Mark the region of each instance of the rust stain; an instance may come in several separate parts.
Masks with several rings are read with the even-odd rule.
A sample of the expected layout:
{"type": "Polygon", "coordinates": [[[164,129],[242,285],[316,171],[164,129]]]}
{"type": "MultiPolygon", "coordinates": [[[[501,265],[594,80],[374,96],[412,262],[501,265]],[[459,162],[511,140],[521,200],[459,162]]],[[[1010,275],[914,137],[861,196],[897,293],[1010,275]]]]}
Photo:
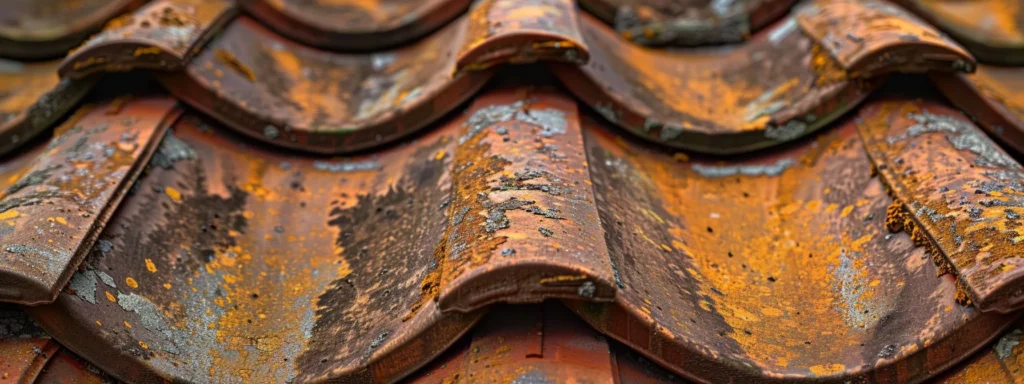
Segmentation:
{"type": "Polygon", "coordinates": [[[457,70],[479,70],[506,63],[519,64],[543,61],[585,64],[589,59],[589,53],[580,33],[575,2],[570,0],[486,0],[474,5],[470,13],[466,35],[458,54],[457,70]]]}

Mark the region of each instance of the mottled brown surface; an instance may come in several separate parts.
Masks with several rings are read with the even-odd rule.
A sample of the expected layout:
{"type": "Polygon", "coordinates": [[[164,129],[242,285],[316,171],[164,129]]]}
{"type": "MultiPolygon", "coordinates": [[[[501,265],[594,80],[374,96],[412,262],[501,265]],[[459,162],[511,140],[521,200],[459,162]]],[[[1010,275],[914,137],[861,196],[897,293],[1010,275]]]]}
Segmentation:
{"type": "Polygon", "coordinates": [[[91,89],[97,79],[91,78],[74,81],[68,79],[60,80],[56,72],[60,61],[40,62],[20,62],[0,58],[0,156],[20,147],[44,130],[49,128],[77,104],[82,97],[91,89]]]}
{"type": "Polygon", "coordinates": [[[960,113],[939,103],[923,101],[910,102],[897,99],[863,108],[859,113],[861,120],[859,127],[874,165],[903,210],[890,211],[891,230],[904,230],[925,246],[940,265],[940,273],[950,273],[956,277],[961,302],[970,302],[983,311],[1012,312],[1024,304],[1024,248],[1020,245],[1024,240],[1024,169],[960,113]]]}
{"type": "Polygon", "coordinates": [[[233,18],[236,13],[232,3],[227,0],[160,0],[152,2],[132,13],[123,15],[108,23],[103,31],[92,37],[81,46],[69,53],[58,70],[62,78],[81,78],[96,72],[116,72],[143,68],[169,71],[181,69],[226,22],[233,18]]]}
{"type": "Polygon", "coordinates": [[[824,126],[861,101],[876,84],[872,82],[851,82],[842,68],[800,31],[793,19],[781,22],[738,49],[726,52],[714,51],[678,52],[646,48],[633,45],[593,18],[585,16],[581,18],[585,40],[591,49],[591,61],[581,71],[571,67],[556,68],[556,72],[569,89],[612,122],[650,140],[671,146],[700,152],[721,153],[748,152],[797,138],[824,126]]]}
{"type": "Polygon", "coordinates": [[[983,62],[1011,65],[1024,65],[1024,4],[1017,0],[897,0],[914,11],[923,18],[934,24],[962,44],[983,62]]]}
{"type": "Polygon", "coordinates": [[[1024,347],[1021,343],[1024,332],[1024,323],[1018,321],[990,344],[977,352],[969,359],[963,363],[946,371],[933,381],[937,384],[1018,384],[1024,381],[1024,347]]]}
{"type": "Polygon", "coordinates": [[[930,70],[973,72],[975,67],[974,58],[964,49],[933,27],[921,21],[908,12],[884,0],[817,0],[800,7],[795,12],[801,28],[819,44],[848,71],[851,77],[863,78],[893,72],[922,72],[930,70]]]}
{"type": "Polygon", "coordinates": [[[346,54],[324,51],[296,44],[276,35],[249,18],[241,17],[232,23],[181,73],[164,77],[164,84],[173,93],[187,102],[246,134],[281,146],[322,153],[350,152],[396,140],[424,127],[453,109],[474,94],[490,77],[490,72],[453,75],[458,44],[464,34],[465,19],[461,19],[426,39],[394,51],[360,54],[346,54]]]}
{"type": "Polygon", "coordinates": [[[589,59],[589,54],[580,34],[575,2],[571,0],[484,0],[474,6],[469,16],[467,36],[462,42],[458,57],[458,70],[478,70],[505,63],[520,64],[541,61],[585,64],[589,59]]]}
{"type": "Polygon", "coordinates": [[[724,1],[696,0],[581,0],[580,5],[610,24],[625,38],[638,44],[649,45],[692,45],[733,43],[740,42],[786,13],[795,0],[746,0],[724,1]]]}
{"type": "Polygon", "coordinates": [[[1024,91],[1024,67],[1008,67],[989,65],[979,65],[976,72],[972,75],[934,73],[930,76],[934,83],[951,102],[969,115],[994,138],[1018,153],[1024,154],[1024,91]]]}
{"type": "Polygon", "coordinates": [[[126,96],[103,105],[85,107],[55,130],[54,137],[43,147],[21,153],[31,161],[15,160],[19,167],[6,171],[11,175],[3,180],[5,189],[0,197],[0,278],[0,300],[32,305],[50,302],[56,298],[58,292],[68,281],[103,226],[146,163],[167,126],[177,117],[176,103],[171,99],[159,97],[132,99],[126,96]]]}
{"type": "Polygon", "coordinates": [[[239,5],[250,14],[283,35],[302,43],[327,49],[344,50],[379,50],[413,42],[417,39],[434,32],[465,11],[471,5],[471,0],[238,0],[239,5]]]}
{"type": "Polygon", "coordinates": [[[620,287],[614,304],[574,304],[574,309],[594,326],[684,376],[698,381],[787,382],[840,382],[863,380],[910,382],[922,380],[962,358],[988,340],[1012,319],[956,304],[954,280],[936,278],[936,268],[906,234],[890,234],[886,227],[886,208],[892,203],[881,180],[873,175],[871,164],[853,121],[846,120],[833,131],[780,152],[727,161],[691,161],[619,138],[594,123],[583,125],[599,213],[620,287]]]}
{"type": "Polygon", "coordinates": [[[142,0],[9,0],[4,2],[3,9],[0,13],[0,56],[11,58],[30,59],[41,59],[61,57],[71,48],[87,38],[89,34],[99,30],[106,21],[141,4],[142,0]]]}

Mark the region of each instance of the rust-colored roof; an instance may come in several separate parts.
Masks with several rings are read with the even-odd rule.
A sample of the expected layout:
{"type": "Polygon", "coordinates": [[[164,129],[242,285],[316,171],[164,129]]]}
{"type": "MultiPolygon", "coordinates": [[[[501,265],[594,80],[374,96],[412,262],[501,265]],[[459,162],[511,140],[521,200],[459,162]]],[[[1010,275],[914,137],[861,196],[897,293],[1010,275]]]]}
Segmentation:
{"type": "Polygon", "coordinates": [[[1024,170],[1019,163],[1024,145],[1024,68],[1013,58],[1024,53],[1015,40],[1024,24],[1015,1],[754,0],[744,1],[571,0],[162,1],[21,5],[0,30],[0,238],[0,363],[2,382],[417,382],[806,382],[823,383],[1014,382],[1024,380],[1018,369],[1019,314],[1024,306],[1024,170]],[[967,16],[1007,11],[984,22],[967,16]],[[46,7],[79,7],[57,14],[46,7]]]}

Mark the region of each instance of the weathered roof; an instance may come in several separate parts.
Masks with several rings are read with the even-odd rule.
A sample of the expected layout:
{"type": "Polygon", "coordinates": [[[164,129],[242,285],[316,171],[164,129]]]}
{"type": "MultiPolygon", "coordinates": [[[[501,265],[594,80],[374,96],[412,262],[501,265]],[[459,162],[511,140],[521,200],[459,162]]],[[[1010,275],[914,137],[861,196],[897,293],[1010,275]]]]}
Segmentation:
{"type": "Polygon", "coordinates": [[[0,32],[0,286],[0,330],[0,382],[104,381],[259,382],[512,382],[583,380],[622,382],[889,382],[1018,380],[1015,322],[1024,304],[1024,168],[1024,104],[1017,91],[1024,82],[1019,33],[1024,15],[1015,1],[853,1],[477,0],[281,1],[177,0],[101,2],[49,0],[15,7],[0,32]],[[983,24],[966,16],[1006,10],[983,24]],[[70,40],[81,45],[58,60],[70,40]]]}

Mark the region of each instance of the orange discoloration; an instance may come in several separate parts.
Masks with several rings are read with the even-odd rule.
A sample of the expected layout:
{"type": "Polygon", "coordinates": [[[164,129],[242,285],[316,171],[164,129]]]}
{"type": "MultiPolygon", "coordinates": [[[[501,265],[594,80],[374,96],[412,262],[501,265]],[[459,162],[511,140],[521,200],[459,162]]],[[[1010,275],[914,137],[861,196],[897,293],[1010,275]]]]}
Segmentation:
{"type": "Polygon", "coordinates": [[[528,63],[542,60],[582,64],[588,62],[589,54],[581,35],[577,21],[574,2],[569,0],[484,0],[473,7],[469,17],[466,35],[458,55],[457,71],[468,70],[482,70],[501,63],[528,63]]]}

